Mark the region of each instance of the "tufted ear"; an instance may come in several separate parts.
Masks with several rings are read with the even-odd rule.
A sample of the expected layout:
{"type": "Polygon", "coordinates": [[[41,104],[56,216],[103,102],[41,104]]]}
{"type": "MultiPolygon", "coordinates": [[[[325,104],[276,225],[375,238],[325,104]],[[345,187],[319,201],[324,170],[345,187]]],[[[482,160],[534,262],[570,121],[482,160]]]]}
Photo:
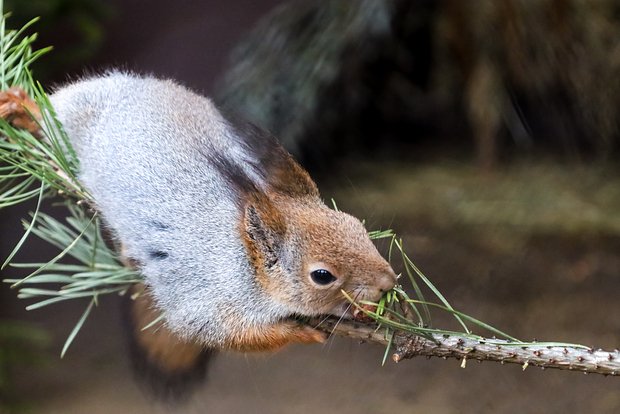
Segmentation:
{"type": "Polygon", "coordinates": [[[244,211],[244,221],[243,219],[246,245],[249,254],[255,268],[270,268],[277,262],[284,244],[286,229],[286,224],[283,216],[265,195],[251,197],[247,202],[244,211]]]}

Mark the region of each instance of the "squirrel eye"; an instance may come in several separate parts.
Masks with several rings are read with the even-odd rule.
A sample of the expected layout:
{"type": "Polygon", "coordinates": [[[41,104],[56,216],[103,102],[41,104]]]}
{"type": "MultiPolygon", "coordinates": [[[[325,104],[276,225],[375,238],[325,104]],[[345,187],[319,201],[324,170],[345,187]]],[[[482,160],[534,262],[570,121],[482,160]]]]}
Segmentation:
{"type": "Polygon", "coordinates": [[[337,279],[330,272],[324,269],[319,269],[311,272],[311,277],[314,282],[319,285],[327,285],[335,281],[337,279]]]}

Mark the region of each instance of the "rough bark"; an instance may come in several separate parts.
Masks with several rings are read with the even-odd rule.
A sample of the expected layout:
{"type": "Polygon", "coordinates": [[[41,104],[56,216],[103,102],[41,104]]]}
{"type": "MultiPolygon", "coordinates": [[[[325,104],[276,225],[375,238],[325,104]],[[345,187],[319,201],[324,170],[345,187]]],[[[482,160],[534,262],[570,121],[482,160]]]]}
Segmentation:
{"type": "MultiPolygon", "coordinates": [[[[563,346],[549,346],[542,343],[522,346],[506,340],[488,339],[480,341],[458,336],[433,335],[433,340],[402,332],[395,333],[392,342],[393,349],[392,360],[397,362],[418,356],[449,358],[460,359],[462,368],[470,360],[520,364],[525,370],[529,365],[543,368],[552,368],[615,376],[620,377],[620,350],[606,351],[597,349],[563,346]]],[[[378,343],[387,346],[388,342],[383,330],[367,324],[346,320],[338,321],[335,317],[322,320],[314,320],[309,323],[328,333],[378,343]]]]}

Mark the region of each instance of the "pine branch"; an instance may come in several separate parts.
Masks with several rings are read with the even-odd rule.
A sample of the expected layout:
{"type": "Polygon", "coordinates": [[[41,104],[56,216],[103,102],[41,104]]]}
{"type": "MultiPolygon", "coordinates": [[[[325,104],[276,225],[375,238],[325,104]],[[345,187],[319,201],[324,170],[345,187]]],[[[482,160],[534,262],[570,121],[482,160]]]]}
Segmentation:
{"type": "Polygon", "coordinates": [[[550,368],[615,376],[620,377],[620,350],[607,351],[578,346],[555,346],[544,343],[532,343],[526,345],[507,340],[493,339],[474,339],[459,335],[447,335],[431,334],[429,339],[414,334],[402,332],[386,335],[385,330],[376,326],[348,320],[339,320],[333,316],[327,319],[312,319],[308,324],[327,333],[376,343],[386,346],[391,346],[396,350],[392,355],[392,361],[397,362],[419,356],[461,359],[463,369],[468,360],[518,364],[525,370],[528,366],[535,366],[543,369],[550,368]]]}

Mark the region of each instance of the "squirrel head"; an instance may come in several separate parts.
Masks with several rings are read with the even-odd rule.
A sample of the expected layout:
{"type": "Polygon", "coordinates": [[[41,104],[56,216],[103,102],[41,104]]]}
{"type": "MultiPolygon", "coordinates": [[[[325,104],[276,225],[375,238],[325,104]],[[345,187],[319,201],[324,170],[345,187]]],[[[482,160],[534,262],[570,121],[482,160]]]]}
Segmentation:
{"type": "Polygon", "coordinates": [[[390,265],[379,253],[370,239],[362,223],[351,215],[330,209],[319,199],[318,194],[293,197],[286,195],[269,196],[262,194],[249,199],[246,204],[241,229],[252,266],[256,271],[257,280],[262,289],[280,305],[287,307],[291,313],[306,316],[323,314],[346,315],[351,306],[343,294],[342,289],[357,301],[363,300],[378,301],[383,294],[396,284],[396,276],[390,265]]]}

